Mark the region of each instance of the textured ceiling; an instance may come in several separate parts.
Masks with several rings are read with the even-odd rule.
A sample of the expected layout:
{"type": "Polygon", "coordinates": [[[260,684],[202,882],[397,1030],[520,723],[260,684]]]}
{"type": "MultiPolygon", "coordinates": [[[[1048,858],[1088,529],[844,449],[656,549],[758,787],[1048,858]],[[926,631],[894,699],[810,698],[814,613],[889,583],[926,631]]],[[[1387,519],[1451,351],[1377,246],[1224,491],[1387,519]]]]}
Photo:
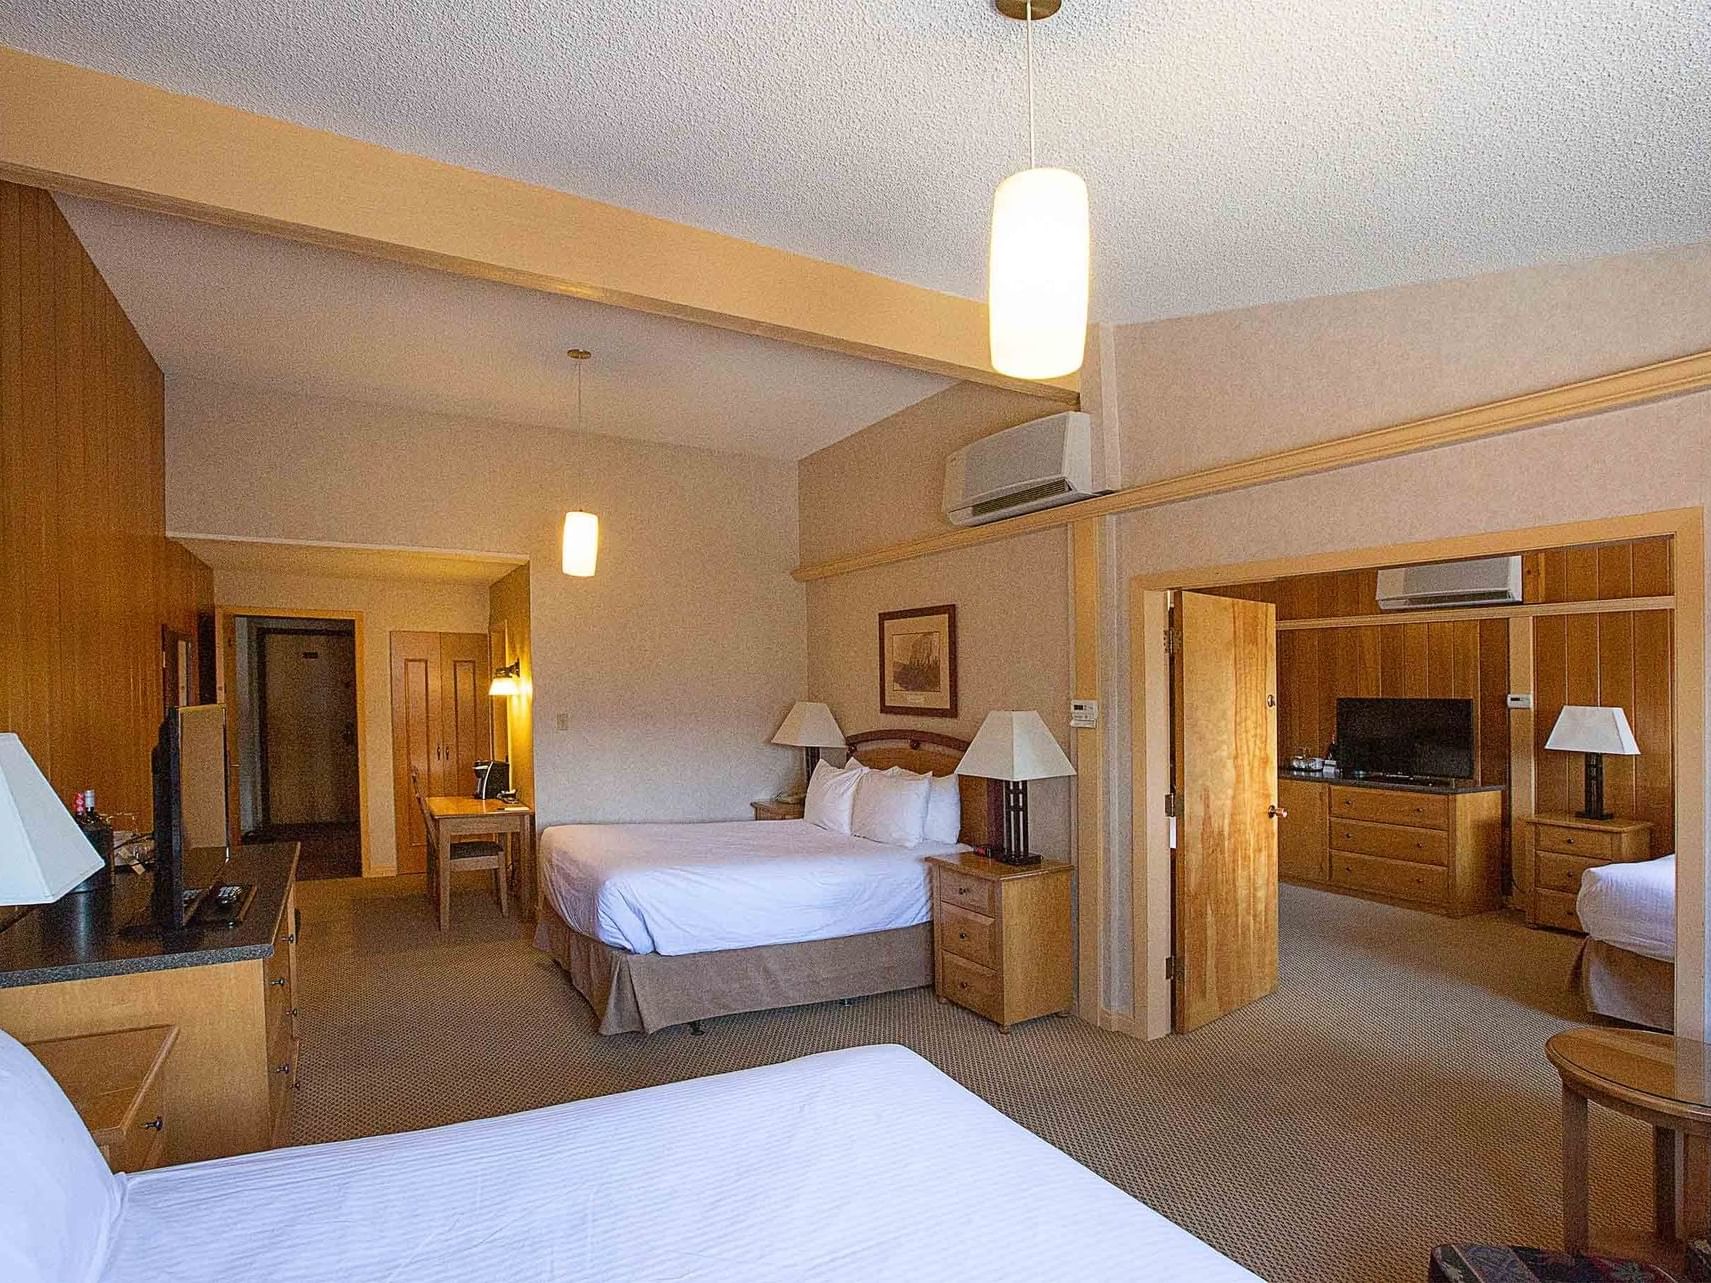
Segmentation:
{"type": "Polygon", "coordinates": [[[488,585],[514,570],[524,559],[500,560],[490,555],[369,548],[346,545],[274,542],[181,536],[176,540],[214,570],[253,572],[325,578],[448,583],[478,586],[488,585]]]}
{"type": "Polygon", "coordinates": [[[950,385],[945,378],[735,332],[89,201],[60,197],[59,204],[160,366],[179,375],[527,424],[574,426],[576,365],[563,354],[574,345],[594,352],[584,371],[584,420],[587,431],[789,459],[799,458],[950,385]]]}
{"type": "MultiPolygon", "coordinates": [[[[1711,136],[1704,111],[1711,33],[1704,0],[1071,0],[1037,32],[1041,161],[1070,164],[1087,175],[1095,207],[1095,314],[1110,321],[1147,319],[1711,239],[1711,136]]],[[[29,0],[0,7],[0,42],[412,152],[586,195],[973,297],[982,297],[987,206],[994,183],[1023,160],[1019,26],[996,16],[987,0],[808,0],[756,6],[641,0],[605,5],[488,0],[428,8],[401,0],[231,0],[138,5],[118,0],[29,0]]]]}

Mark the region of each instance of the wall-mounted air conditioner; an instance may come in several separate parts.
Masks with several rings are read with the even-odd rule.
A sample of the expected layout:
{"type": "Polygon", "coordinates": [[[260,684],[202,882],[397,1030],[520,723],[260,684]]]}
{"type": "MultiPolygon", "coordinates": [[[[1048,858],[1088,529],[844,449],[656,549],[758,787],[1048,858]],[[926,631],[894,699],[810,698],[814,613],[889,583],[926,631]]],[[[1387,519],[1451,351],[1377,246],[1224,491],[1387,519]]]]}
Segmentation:
{"type": "Polygon", "coordinates": [[[1518,604],[1522,601],[1522,559],[1516,556],[1410,566],[1378,571],[1377,600],[1381,610],[1405,610],[1518,604]]]}
{"type": "Polygon", "coordinates": [[[983,438],[950,455],[946,460],[943,505],[945,515],[955,526],[975,525],[1092,496],[1091,418],[1083,412],[1065,412],[1034,420],[983,438]]]}

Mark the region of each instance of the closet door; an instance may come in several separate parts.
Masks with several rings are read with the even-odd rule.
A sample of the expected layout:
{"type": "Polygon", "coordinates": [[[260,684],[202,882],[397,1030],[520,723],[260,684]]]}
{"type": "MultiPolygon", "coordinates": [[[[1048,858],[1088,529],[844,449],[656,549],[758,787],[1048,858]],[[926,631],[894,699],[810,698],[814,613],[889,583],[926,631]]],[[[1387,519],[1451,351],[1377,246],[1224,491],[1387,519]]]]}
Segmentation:
{"type": "Polygon", "coordinates": [[[487,633],[444,633],[439,635],[440,649],[442,714],[438,739],[441,749],[438,783],[433,792],[444,795],[473,795],[475,785],[473,763],[491,756],[491,700],[487,693],[492,676],[487,633]]]}
{"type": "Polygon", "coordinates": [[[426,870],[426,833],[416,798],[417,784],[423,795],[443,792],[439,765],[443,686],[440,633],[395,631],[390,634],[391,660],[391,695],[396,832],[398,873],[420,873],[426,870]]]}

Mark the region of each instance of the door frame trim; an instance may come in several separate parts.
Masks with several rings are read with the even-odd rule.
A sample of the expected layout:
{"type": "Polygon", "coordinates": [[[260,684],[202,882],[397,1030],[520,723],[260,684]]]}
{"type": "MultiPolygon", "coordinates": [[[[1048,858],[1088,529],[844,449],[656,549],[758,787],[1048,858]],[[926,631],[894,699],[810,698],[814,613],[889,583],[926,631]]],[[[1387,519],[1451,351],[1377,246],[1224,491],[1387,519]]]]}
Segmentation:
{"type": "Polygon", "coordinates": [[[1677,853],[1675,1031],[1685,1037],[1704,1038],[1711,1025],[1711,984],[1707,980],[1707,822],[1705,513],[1702,506],[1239,563],[1228,563],[1132,576],[1127,583],[1132,633],[1130,701],[1134,791],[1131,798],[1129,886],[1125,889],[1137,911],[1131,919],[1131,960],[1135,1009],[1131,1024],[1139,1037],[1153,1038],[1169,1031],[1170,1011],[1157,1012],[1156,1002],[1169,949],[1168,928],[1162,946],[1156,939],[1156,914],[1139,912],[1161,870],[1168,886],[1170,854],[1151,800],[1167,790],[1168,758],[1161,766],[1144,748],[1156,734],[1162,706],[1164,734],[1169,734],[1168,677],[1161,686],[1155,669],[1163,649],[1162,627],[1154,638],[1142,624],[1148,597],[1171,590],[1193,590],[1296,575],[1375,568],[1393,564],[1523,553],[1570,546],[1662,536],[1672,538],[1675,619],[1672,694],[1675,741],[1676,843],[1677,853]]]}
{"type": "MultiPolygon", "coordinates": [[[[228,676],[225,670],[224,630],[228,620],[246,616],[291,619],[349,621],[353,624],[355,655],[355,688],[360,859],[362,877],[374,876],[369,806],[365,663],[366,648],[364,614],[358,610],[331,610],[216,604],[215,611],[216,698],[225,705],[228,676]]],[[[228,706],[228,754],[233,752],[230,731],[235,710],[228,706]]],[[[238,798],[228,798],[228,806],[237,806],[238,798]]]]}

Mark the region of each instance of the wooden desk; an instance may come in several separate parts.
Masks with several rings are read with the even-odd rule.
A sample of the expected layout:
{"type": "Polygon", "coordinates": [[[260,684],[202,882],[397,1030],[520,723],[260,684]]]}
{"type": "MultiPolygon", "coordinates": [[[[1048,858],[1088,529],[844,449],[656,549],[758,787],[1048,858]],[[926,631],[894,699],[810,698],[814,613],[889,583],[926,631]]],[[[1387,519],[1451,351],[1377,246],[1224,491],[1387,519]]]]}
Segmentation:
{"type": "Polygon", "coordinates": [[[1587,1104],[1589,1100],[1646,1122],[1653,1127],[1654,1209],[1657,1234],[1665,1239],[1703,1237],[1711,1219],[1711,1045],[1665,1034],[1614,1028],[1579,1028],[1554,1035],[1546,1044],[1546,1054],[1562,1079],[1564,1242],[1566,1252],[1584,1252],[1588,1239],[1588,1179],[1587,1104]],[[1681,1173],[1678,1216],[1677,1164],[1681,1173]]]}
{"type": "Polygon", "coordinates": [[[521,804],[459,796],[432,796],[423,800],[429,827],[428,895],[436,903],[440,930],[448,928],[450,917],[450,885],[449,866],[452,844],[456,839],[495,835],[510,843],[512,861],[517,871],[519,906],[523,905],[533,885],[534,821],[532,809],[521,804]]]}

